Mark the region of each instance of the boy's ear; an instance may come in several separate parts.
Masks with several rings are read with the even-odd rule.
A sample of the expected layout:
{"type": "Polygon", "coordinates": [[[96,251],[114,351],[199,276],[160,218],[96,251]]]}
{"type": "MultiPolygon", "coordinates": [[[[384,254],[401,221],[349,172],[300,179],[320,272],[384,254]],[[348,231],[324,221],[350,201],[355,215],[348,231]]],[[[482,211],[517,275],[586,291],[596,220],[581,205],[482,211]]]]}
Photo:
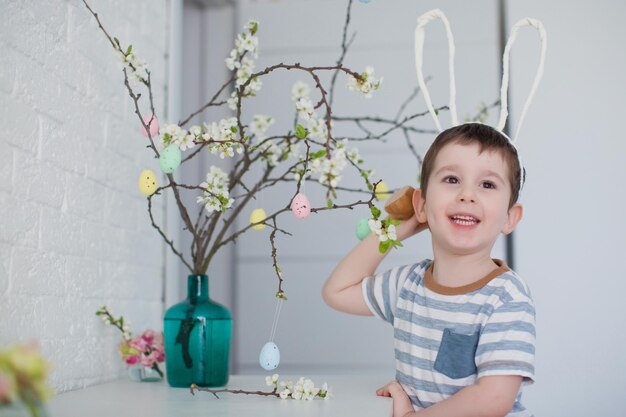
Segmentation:
{"type": "Polygon", "coordinates": [[[502,233],[506,235],[512,232],[516,227],[522,218],[523,212],[523,208],[521,204],[515,203],[508,211],[508,216],[507,221],[503,229],[502,228],[502,233]]]}
{"type": "Polygon", "coordinates": [[[422,195],[421,189],[415,189],[412,199],[413,208],[417,219],[420,223],[426,223],[427,220],[424,208],[425,204],[425,200],[422,195]]]}

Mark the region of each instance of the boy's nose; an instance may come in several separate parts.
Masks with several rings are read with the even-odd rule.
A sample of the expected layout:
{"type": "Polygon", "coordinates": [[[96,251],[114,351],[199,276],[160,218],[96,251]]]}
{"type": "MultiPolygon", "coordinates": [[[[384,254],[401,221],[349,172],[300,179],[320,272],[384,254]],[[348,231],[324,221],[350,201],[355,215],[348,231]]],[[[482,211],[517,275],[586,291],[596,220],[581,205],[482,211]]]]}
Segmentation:
{"type": "Polygon", "coordinates": [[[464,187],[460,192],[459,197],[459,201],[462,202],[471,203],[475,203],[476,201],[475,195],[472,190],[468,187],[464,187]]]}

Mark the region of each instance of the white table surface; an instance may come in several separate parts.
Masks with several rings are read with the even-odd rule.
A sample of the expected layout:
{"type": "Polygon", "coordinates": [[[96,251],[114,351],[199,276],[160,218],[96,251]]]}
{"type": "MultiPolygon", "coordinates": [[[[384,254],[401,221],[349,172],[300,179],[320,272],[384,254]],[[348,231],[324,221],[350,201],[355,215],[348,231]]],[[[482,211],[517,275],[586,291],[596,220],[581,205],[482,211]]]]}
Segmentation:
{"type": "MultiPolygon", "coordinates": [[[[327,381],[334,396],[328,400],[316,399],[312,401],[292,400],[283,400],[273,397],[224,393],[217,399],[210,393],[198,392],[193,397],[187,388],[170,388],[166,382],[135,382],[127,379],[123,379],[57,395],[48,402],[49,417],[105,417],[154,417],[247,416],[348,417],[352,416],[367,417],[389,417],[391,409],[391,399],[375,396],[375,390],[386,383],[390,378],[378,375],[323,376],[315,375],[301,375],[313,380],[318,387],[327,381]]],[[[263,375],[232,375],[227,388],[268,391],[263,375]]],[[[291,379],[295,381],[301,376],[281,376],[281,380],[291,379]]]]}

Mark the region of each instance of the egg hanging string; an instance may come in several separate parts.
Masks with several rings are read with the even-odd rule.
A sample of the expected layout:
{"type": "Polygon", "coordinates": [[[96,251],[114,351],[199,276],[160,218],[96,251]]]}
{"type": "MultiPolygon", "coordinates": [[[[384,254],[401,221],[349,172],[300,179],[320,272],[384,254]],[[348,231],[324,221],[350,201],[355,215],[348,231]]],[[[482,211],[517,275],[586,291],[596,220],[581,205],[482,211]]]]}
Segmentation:
{"type": "Polygon", "coordinates": [[[270,335],[269,341],[274,343],[275,334],[276,332],[282,306],[283,300],[282,298],[278,298],[271,330],[270,335]]]}

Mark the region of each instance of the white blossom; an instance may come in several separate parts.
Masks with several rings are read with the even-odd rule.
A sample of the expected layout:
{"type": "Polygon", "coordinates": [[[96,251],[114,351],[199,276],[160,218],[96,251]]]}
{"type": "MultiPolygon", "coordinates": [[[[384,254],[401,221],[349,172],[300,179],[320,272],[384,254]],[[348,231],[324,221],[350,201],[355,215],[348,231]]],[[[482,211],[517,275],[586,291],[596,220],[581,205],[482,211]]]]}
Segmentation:
{"type": "Polygon", "coordinates": [[[138,86],[142,82],[147,82],[148,78],[147,67],[144,61],[137,57],[131,46],[131,51],[127,53],[120,52],[122,64],[126,71],[130,85],[134,88],[138,86]]]}
{"type": "Polygon", "coordinates": [[[326,400],[327,399],[329,399],[332,395],[331,389],[328,386],[326,382],[322,385],[322,387],[318,395],[326,400]]]}
{"type": "Polygon", "coordinates": [[[310,137],[317,140],[321,141],[325,141],[328,136],[328,130],[326,124],[326,120],[317,118],[310,118],[307,122],[307,129],[308,127],[310,137]]]}
{"type": "Polygon", "coordinates": [[[312,101],[308,98],[299,98],[296,102],[296,110],[300,118],[304,120],[310,120],[315,114],[313,105],[312,101]]]}
{"type": "Polygon", "coordinates": [[[263,115],[255,115],[252,122],[250,126],[250,131],[260,140],[265,139],[267,129],[274,123],[274,119],[272,117],[263,115]]]}
{"type": "Polygon", "coordinates": [[[380,220],[369,219],[368,222],[368,223],[370,230],[378,235],[382,234],[381,233],[382,224],[380,220]]]}
{"type": "Polygon", "coordinates": [[[164,147],[170,144],[174,144],[179,147],[181,151],[193,148],[196,145],[194,141],[196,136],[187,132],[186,130],[175,124],[170,124],[161,128],[160,131],[161,139],[163,147],[164,147]]]}
{"type": "Polygon", "coordinates": [[[392,224],[388,225],[384,229],[381,220],[368,219],[368,224],[371,231],[375,233],[378,236],[379,242],[384,242],[388,240],[397,240],[396,227],[392,224]]]}
{"type": "Polygon", "coordinates": [[[262,85],[262,81],[257,77],[254,77],[246,87],[244,90],[244,96],[246,97],[251,96],[255,96],[257,92],[261,89],[262,85]]]}
{"type": "Polygon", "coordinates": [[[243,152],[243,146],[239,141],[237,137],[238,128],[237,125],[237,118],[234,117],[220,120],[218,124],[216,121],[209,124],[205,123],[203,126],[204,130],[200,138],[205,141],[210,141],[210,144],[206,146],[212,154],[218,154],[222,160],[226,157],[234,157],[235,153],[240,154],[243,152]]]}
{"type": "Polygon", "coordinates": [[[354,91],[358,91],[364,94],[366,98],[370,98],[372,96],[371,92],[380,88],[383,78],[378,79],[374,77],[374,69],[368,65],[364,73],[360,74],[362,78],[351,77],[349,81],[347,86],[349,90],[354,91]]]}
{"type": "Polygon", "coordinates": [[[266,384],[269,386],[277,386],[277,384],[279,376],[278,374],[274,374],[270,376],[266,376],[265,381],[266,379],[266,384]]]}
{"type": "MultiPolygon", "coordinates": [[[[251,19],[244,27],[245,32],[240,33],[235,40],[235,47],[225,60],[225,64],[230,71],[235,71],[236,78],[235,83],[237,87],[240,87],[248,82],[243,92],[243,97],[254,96],[261,89],[262,83],[257,77],[250,80],[251,75],[253,74],[255,65],[254,59],[258,57],[258,39],[255,35],[258,29],[258,22],[251,19]]],[[[237,92],[233,91],[229,99],[227,100],[229,108],[236,109],[237,97],[237,92]]]]}
{"type": "Polygon", "coordinates": [[[304,381],[303,388],[303,399],[307,400],[311,400],[315,398],[319,392],[319,388],[315,388],[313,381],[309,379],[308,379],[304,381]]]}
{"type": "Polygon", "coordinates": [[[297,383],[296,384],[294,387],[294,391],[292,393],[292,398],[298,400],[303,399],[304,389],[302,385],[303,384],[297,383]]]}
{"type": "Polygon", "coordinates": [[[251,59],[244,57],[241,62],[241,65],[237,68],[236,75],[236,86],[239,87],[245,83],[252,74],[254,69],[254,63],[251,59]]]}
{"type": "Polygon", "coordinates": [[[310,379],[306,379],[302,376],[295,384],[292,380],[286,381],[279,381],[277,373],[271,376],[273,377],[266,376],[266,382],[269,387],[273,385],[279,390],[279,397],[282,399],[286,399],[290,398],[298,400],[312,400],[317,397],[323,398],[327,398],[330,394],[327,384],[325,382],[321,389],[315,386],[314,382],[310,379]]]}
{"type": "Polygon", "coordinates": [[[256,54],[258,46],[258,38],[248,33],[240,33],[237,37],[235,41],[235,45],[237,52],[241,55],[247,51],[256,54]]]}
{"type": "Polygon", "coordinates": [[[195,146],[194,137],[192,134],[188,134],[184,136],[183,136],[180,141],[174,142],[177,144],[181,151],[182,151],[193,148],[195,146]]]}
{"type": "Polygon", "coordinates": [[[197,137],[201,136],[202,132],[202,128],[200,126],[194,125],[189,129],[189,133],[195,137],[197,137]]]}
{"type": "Polygon", "coordinates": [[[300,81],[298,81],[293,85],[291,93],[292,93],[291,99],[295,102],[302,98],[309,99],[309,97],[311,90],[307,83],[300,81]]]}
{"type": "Polygon", "coordinates": [[[211,213],[215,211],[224,211],[232,206],[234,199],[229,197],[229,191],[227,187],[228,175],[218,167],[212,166],[211,165],[209,173],[207,173],[206,182],[201,183],[200,185],[204,190],[203,195],[197,197],[197,202],[203,204],[208,212],[211,213]]]}
{"type": "Polygon", "coordinates": [[[240,63],[237,58],[238,58],[238,55],[236,50],[232,50],[229,57],[225,59],[225,62],[228,69],[232,71],[236,68],[240,68],[240,63]]]}
{"type": "Polygon", "coordinates": [[[232,110],[236,110],[237,108],[237,102],[238,100],[236,91],[233,91],[231,94],[230,98],[227,101],[228,107],[232,110]]]}

